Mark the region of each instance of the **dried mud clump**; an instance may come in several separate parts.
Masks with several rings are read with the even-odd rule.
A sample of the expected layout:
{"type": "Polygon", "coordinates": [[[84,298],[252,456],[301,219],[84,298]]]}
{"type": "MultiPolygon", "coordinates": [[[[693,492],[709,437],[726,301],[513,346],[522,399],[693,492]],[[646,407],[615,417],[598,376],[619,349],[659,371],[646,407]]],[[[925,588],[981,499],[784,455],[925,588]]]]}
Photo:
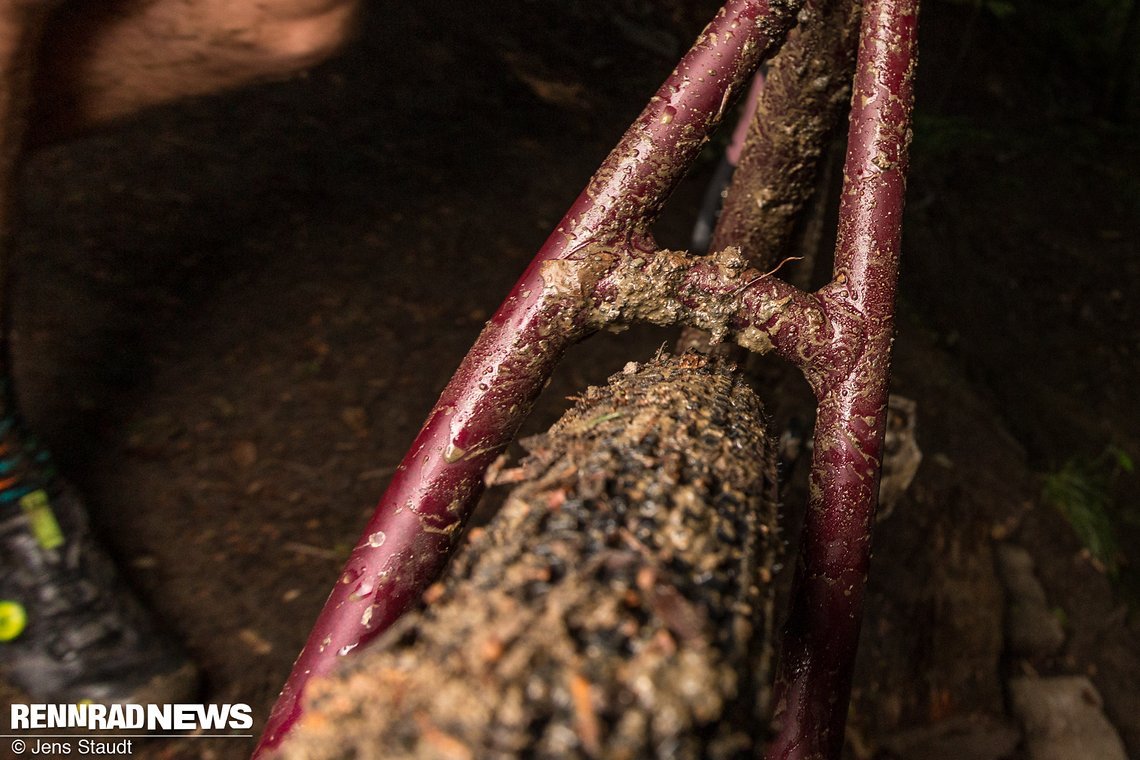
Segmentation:
{"type": "Polygon", "coordinates": [[[692,354],[629,366],[606,386],[591,388],[547,434],[526,441],[530,454],[516,473],[525,477],[490,526],[473,533],[443,582],[429,589],[427,606],[401,620],[368,651],[347,659],[335,675],[312,682],[306,694],[306,714],[280,754],[289,758],[685,758],[725,758],[749,755],[765,723],[754,714],[761,677],[766,583],[775,550],[775,466],[758,399],[723,363],[692,354]]]}

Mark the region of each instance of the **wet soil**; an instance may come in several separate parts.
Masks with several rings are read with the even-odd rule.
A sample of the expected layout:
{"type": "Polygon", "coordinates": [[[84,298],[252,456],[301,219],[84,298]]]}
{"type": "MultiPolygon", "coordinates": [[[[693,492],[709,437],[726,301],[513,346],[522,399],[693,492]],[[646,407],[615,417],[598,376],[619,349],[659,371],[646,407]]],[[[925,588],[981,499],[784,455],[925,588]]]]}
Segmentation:
{"type": "MultiPolygon", "coordinates": [[[[698,26],[700,13],[653,13],[636,4],[489,3],[440,8],[393,4],[369,12],[360,37],[340,58],[300,78],[173,106],[37,155],[23,176],[15,301],[17,381],[27,416],[92,503],[93,518],[133,583],[204,666],[209,702],[248,702],[261,724],[350,546],[431,404],[486,318],[698,26]]],[[[1138,458],[1137,413],[1128,391],[1140,383],[1136,198],[1140,151],[1134,134],[1073,117],[1028,89],[1035,57],[1008,54],[1012,42],[988,16],[962,45],[966,17],[950,4],[928,3],[919,100],[932,118],[919,124],[904,263],[894,388],[918,402],[920,444],[926,455],[911,491],[879,527],[849,739],[851,756],[870,757],[898,733],[959,716],[1004,714],[1002,674],[1012,669],[1091,674],[1133,755],[1140,754],[1139,625],[1060,516],[1040,500],[1040,473],[1114,442],[1138,458]],[[1018,540],[1033,553],[1050,600],[1064,617],[1069,640],[1057,658],[1029,663],[1004,658],[992,546],[998,540],[1018,540]]],[[[634,360],[647,360],[671,335],[647,329],[593,340],[571,352],[527,428],[537,433],[556,419],[570,397],[634,360]]],[[[253,747],[245,740],[149,741],[139,757],[237,759],[253,747]]],[[[774,379],[760,394],[779,422],[811,416],[803,382],[774,379]]],[[[682,248],[711,154],[661,230],[661,243],[682,248]]],[[[793,524],[799,498],[793,485],[785,510],[793,524]]]]}

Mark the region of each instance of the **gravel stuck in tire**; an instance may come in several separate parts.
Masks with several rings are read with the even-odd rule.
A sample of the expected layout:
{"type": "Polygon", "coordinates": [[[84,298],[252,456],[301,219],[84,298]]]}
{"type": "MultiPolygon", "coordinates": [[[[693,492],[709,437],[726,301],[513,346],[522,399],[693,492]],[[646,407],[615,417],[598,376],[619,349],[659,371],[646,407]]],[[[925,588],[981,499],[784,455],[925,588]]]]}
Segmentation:
{"type": "Polygon", "coordinates": [[[427,607],[404,618],[368,651],[348,660],[334,677],[313,681],[306,694],[306,715],[281,753],[288,758],[555,758],[732,757],[749,754],[765,723],[753,714],[766,678],[762,649],[771,567],[776,550],[775,463],[758,399],[727,366],[704,357],[685,355],[627,367],[604,387],[591,388],[548,433],[525,442],[530,453],[517,472],[525,478],[487,529],[475,530],[443,582],[429,589],[427,607]]]}

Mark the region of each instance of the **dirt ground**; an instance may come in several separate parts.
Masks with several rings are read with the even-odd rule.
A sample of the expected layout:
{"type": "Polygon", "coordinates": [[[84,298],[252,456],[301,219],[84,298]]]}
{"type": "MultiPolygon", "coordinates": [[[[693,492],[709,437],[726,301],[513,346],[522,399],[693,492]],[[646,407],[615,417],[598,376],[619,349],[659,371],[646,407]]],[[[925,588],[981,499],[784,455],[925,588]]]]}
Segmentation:
{"type": "MultiPolygon", "coordinates": [[[[28,418],[90,500],[97,524],[133,582],[203,665],[209,702],[249,702],[261,725],[348,550],[432,402],[491,312],[595,167],[698,29],[700,14],[641,13],[639,4],[537,3],[378,5],[345,55],[301,78],[169,107],[37,156],[23,176],[15,300],[17,381],[28,418]]],[[[1130,395],[1140,382],[1139,142],[1135,134],[1081,118],[1079,90],[1066,107],[1035,74],[1045,54],[995,21],[934,0],[927,4],[894,389],[918,402],[920,445],[926,455],[913,489],[879,530],[850,730],[852,757],[870,757],[899,735],[959,716],[1004,716],[1003,675],[1027,670],[1089,674],[1134,757],[1140,752],[1140,624],[1065,522],[1041,497],[1041,475],[1113,443],[1140,459],[1140,414],[1130,395]],[[1028,663],[1002,654],[1002,596],[993,569],[993,546],[1000,538],[1028,547],[1069,638],[1058,656],[1028,663]]],[[[655,351],[670,334],[648,329],[595,339],[571,352],[527,428],[534,432],[553,422],[574,392],[655,351]]],[[[229,759],[248,755],[253,741],[190,739],[146,744],[141,757],[229,759]]],[[[659,238],[681,247],[709,160],[680,193],[659,238]]],[[[802,384],[771,392],[778,419],[807,414],[802,384]]],[[[1134,476],[1115,487],[1124,507],[1136,513],[1134,476]]],[[[1049,67],[1049,87],[1072,84],[1049,67]]]]}

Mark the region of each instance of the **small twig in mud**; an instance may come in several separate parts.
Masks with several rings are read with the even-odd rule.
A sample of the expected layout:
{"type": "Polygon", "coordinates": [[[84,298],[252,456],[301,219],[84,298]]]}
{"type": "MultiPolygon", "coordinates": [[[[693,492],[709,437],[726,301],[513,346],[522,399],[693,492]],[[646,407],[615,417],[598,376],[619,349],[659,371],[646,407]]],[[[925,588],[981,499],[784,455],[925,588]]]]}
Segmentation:
{"type": "Polygon", "coordinates": [[[752,278],[747,282],[734,291],[734,295],[742,292],[757,283],[762,281],[766,278],[773,276],[787,263],[793,261],[799,261],[804,259],[804,256],[788,256],[778,263],[774,268],[763,274],[752,278]]]}
{"type": "Polygon", "coordinates": [[[588,681],[579,673],[575,672],[570,674],[569,683],[569,689],[572,697],[577,729],[582,745],[590,757],[598,757],[601,753],[601,730],[598,721],[598,717],[593,708],[591,697],[591,687],[588,681]]]}
{"type": "Polygon", "coordinates": [[[526,477],[525,469],[521,467],[514,467],[516,468],[504,469],[494,473],[488,473],[485,481],[486,487],[492,487],[513,484],[523,481],[526,477]]]}
{"type": "Polygon", "coordinates": [[[470,749],[459,740],[435,726],[423,714],[417,714],[415,719],[425,743],[429,744],[439,757],[445,758],[445,760],[472,760],[473,755],[470,749]]]}
{"type": "Polygon", "coordinates": [[[624,416],[624,412],[616,411],[600,415],[588,421],[585,425],[585,429],[589,429],[604,422],[624,416]]]}
{"type": "Polygon", "coordinates": [[[773,268],[764,274],[767,276],[773,276],[786,264],[793,261],[799,261],[805,258],[802,256],[787,256],[773,268]]]}
{"type": "Polygon", "coordinates": [[[518,467],[506,469],[511,457],[507,454],[502,454],[493,462],[488,467],[484,477],[484,484],[488,488],[504,484],[510,484],[520,482],[525,476],[523,469],[518,467]]]}

